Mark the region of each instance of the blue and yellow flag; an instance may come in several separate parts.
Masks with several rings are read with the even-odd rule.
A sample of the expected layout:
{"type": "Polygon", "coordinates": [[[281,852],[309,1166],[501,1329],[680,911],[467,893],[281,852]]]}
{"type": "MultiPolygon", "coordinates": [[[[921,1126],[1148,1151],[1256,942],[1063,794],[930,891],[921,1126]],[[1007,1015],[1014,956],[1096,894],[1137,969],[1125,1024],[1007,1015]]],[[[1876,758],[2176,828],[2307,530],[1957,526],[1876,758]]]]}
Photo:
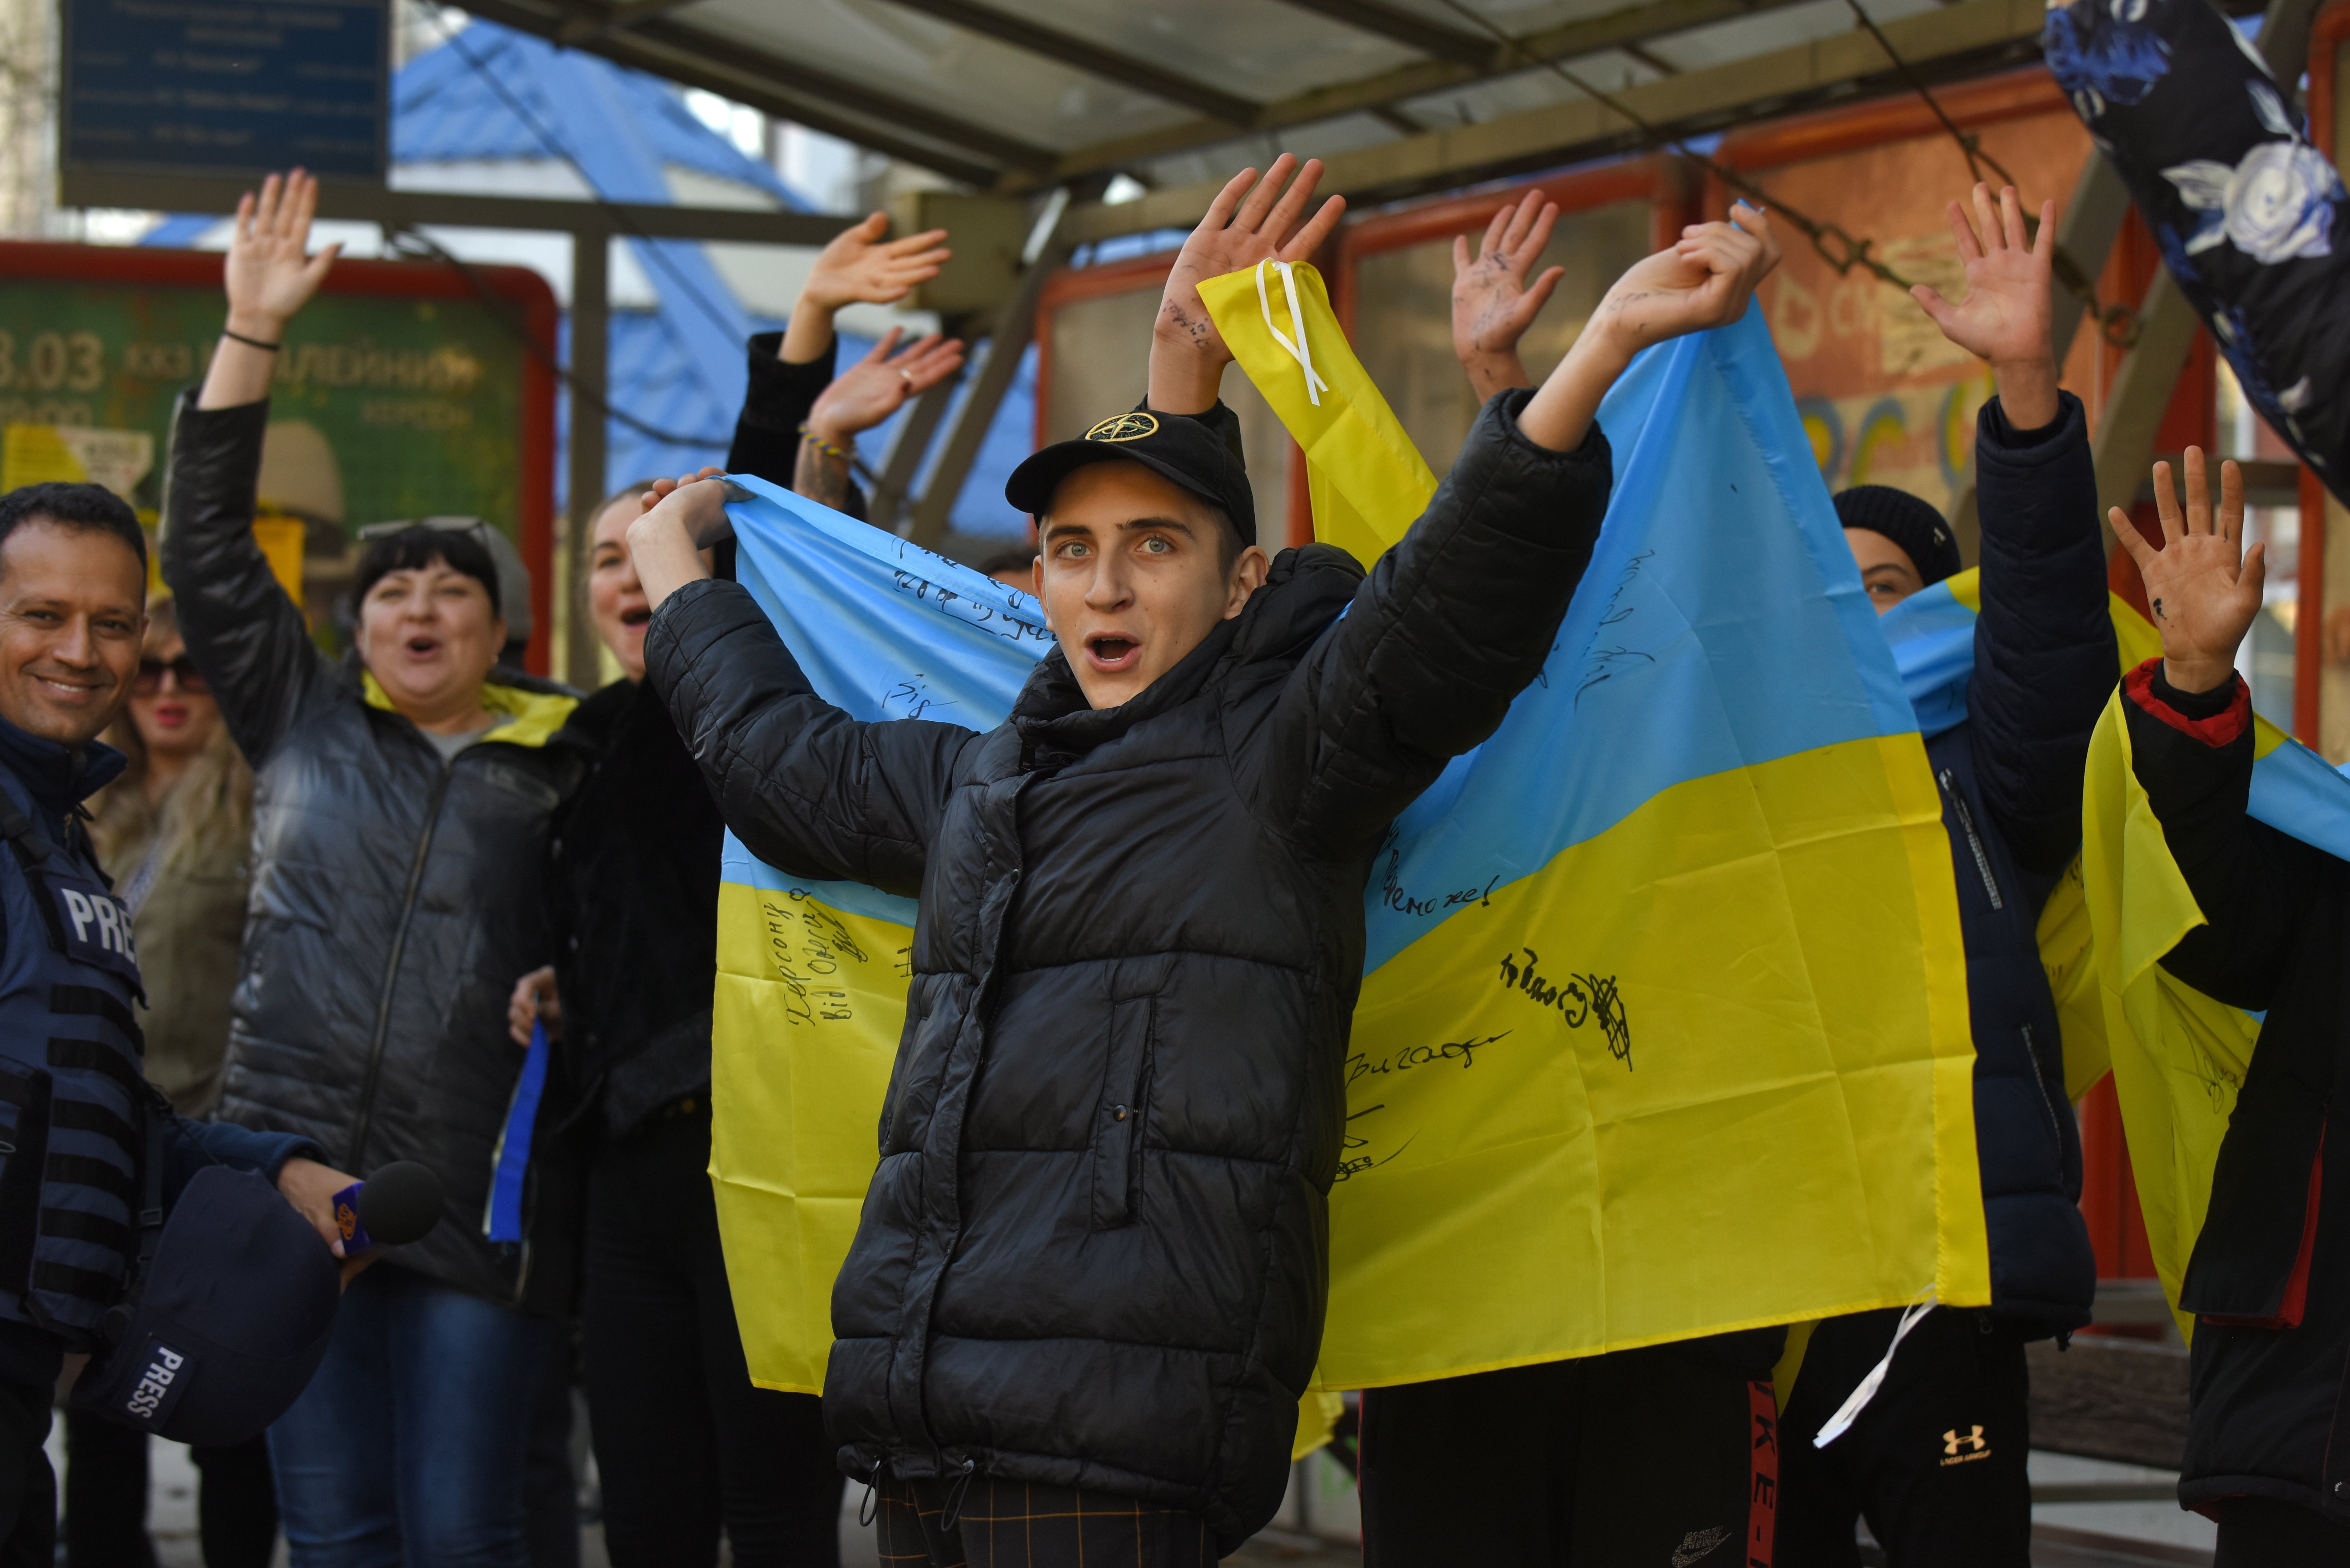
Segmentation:
{"type": "MultiPolygon", "coordinates": [[[[1972,1053],[1950,852],[1917,724],[1815,466],[1761,312],[1641,354],[1601,407],[1617,477],[1602,536],[1544,672],[1482,749],[1461,759],[1399,821],[1372,873],[1366,980],[1354,1021],[1346,1157],[1332,1200],[1332,1297],[1319,1378],[1338,1388],[1414,1381],[1936,1298],[1977,1305],[1990,1295],[1971,1114],[1972,1053]]],[[[1401,537],[1435,483],[1340,334],[1313,268],[1234,274],[1201,287],[1220,330],[1311,463],[1317,532],[1367,560],[1401,537]]]]}
{"type": "MultiPolygon", "coordinates": [[[[2116,690],[2094,734],[2085,772],[2083,853],[2044,907],[2038,930],[2043,961],[2060,1010],[2068,1094],[2076,1099],[2111,1070],[2151,1251],[2167,1295],[2173,1304],[2207,1213],[2215,1163],[2261,1028],[2261,1018],[2190,988],[2159,967],[2159,960],[2204,920],[2132,767],[2128,733],[2116,690]]],[[[1965,720],[1980,576],[1971,570],[1911,597],[1882,618],[1909,695],[1929,736],[1965,720]]],[[[2350,781],[2265,719],[2256,718],[2249,812],[2256,818],[2333,855],[2350,859],[2350,781]]],[[[2160,654],[2159,634],[2131,605],[2108,596],[2123,673],[2160,654]]],[[[2192,1319],[2180,1314],[2179,1330],[2191,1338],[2192,1319]]]]}

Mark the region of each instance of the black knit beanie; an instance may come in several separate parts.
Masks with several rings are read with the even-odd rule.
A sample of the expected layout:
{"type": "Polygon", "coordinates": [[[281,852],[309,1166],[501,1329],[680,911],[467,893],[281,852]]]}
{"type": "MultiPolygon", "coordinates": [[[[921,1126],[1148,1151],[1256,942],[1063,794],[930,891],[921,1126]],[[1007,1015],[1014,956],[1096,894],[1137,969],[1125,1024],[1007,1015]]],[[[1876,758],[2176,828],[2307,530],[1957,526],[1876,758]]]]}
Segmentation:
{"type": "Polygon", "coordinates": [[[1891,540],[1907,554],[1928,587],[1960,572],[1962,564],[1957,542],[1941,514],[1923,499],[1888,485],[1859,485],[1835,494],[1834,504],[1843,528],[1867,528],[1891,540]]]}

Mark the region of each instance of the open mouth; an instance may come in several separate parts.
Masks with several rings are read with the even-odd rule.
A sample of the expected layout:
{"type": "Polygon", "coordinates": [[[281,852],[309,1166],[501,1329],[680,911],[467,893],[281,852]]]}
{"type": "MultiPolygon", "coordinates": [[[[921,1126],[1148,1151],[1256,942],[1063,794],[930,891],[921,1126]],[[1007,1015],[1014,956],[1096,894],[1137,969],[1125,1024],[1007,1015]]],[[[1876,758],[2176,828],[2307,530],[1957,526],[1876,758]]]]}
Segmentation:
{"type": "Polygon", "coordinates": [[[643,627],[649,623],[651,617],[651,610],[648,607],[623,610],[619,618],[622,626],[633,628],[643,627]]]}
{"type": "Polygon", "coordinates": [[[442,646],[438,639],[425,636],[411,636],[405,642],[406,650],[411,659],[422,659],[431,658],[437,654],[442,646]]]}
{"type": "Polygon", "coordinates": [[[1139,642],[1133,639],[1115,634],[1100,634],[1087,639],[1086,645],[1090,660],[1098,670],[1116,670],[1131,667],[1139,653],[1139,642]]]}

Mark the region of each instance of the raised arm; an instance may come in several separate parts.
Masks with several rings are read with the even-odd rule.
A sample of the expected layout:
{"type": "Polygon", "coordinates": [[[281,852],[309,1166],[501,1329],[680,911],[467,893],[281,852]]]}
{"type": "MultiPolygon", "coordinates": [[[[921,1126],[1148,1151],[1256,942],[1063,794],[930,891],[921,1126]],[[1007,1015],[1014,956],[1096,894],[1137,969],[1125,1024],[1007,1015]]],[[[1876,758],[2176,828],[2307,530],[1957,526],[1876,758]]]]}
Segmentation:
{"type": "Polygon", "coordinates": [[[1289,830],[1326,846],[1367,844],[1454,756],[1484,742],[1543,666],[1596,539],[1612,487],[1612,456],[1593,416],[1600,400],[1639,348],[1737,320],[1780,254],[1762,214],[1742,206],[1736,222],[1692,226],[1674,247],[1637,264],[1612,287],[1579,339],[1539,391],[1506,390],[1490,400],[1428,511],[1373,568],[1346,616],[1298,670],[1275,721],[1284,727],[1268,800],[1297,803],[1289,830]]]}
{"type": "Polygon", "coordinates": [[[900,330],[893,327],[855,365],[827,386],[809,410],[790,486],[804,497],[861,518],[864,506],[850,474],[857,438],[891,417],[905,402],[959,371],[963,363],[963,344],[934,334],[898,350],[900,330]]]}
{"type": "Polygon", "coordinates": [[[322,282],[339,247],[307,255],[307,241],[317,202],[317,182],[297,169],[284,180],[270,175],[258,195],[242,197],[224,271],[229,307],[225,330],[194,403],[183,400],[175,419],[161,560],[162,577],[174,595],[189,649],[213,687],[231,732],[250,763],[257,766],[332,683],[332,669],[310,639],[302,612],[277,584],[252,532],[270,383],[286,326],[322,282]]]}
{"type": "Polygon", "coordinates": [[[1949,221],[1965,271],[1968,293],[1955,305],[1924,285],[1912,292],[1950,340],[1989,362],[1999,391],[1978,416],[1977,468],[1981,538],[1981,610],[1974,635],[1975,668],[1968,695],[1978,773],[1988,806],[2024,865],[2048,875],[2063,869],[2080,844],[2083,776],[2091,736],[2116,679],[2116,659],[2085,413],[2078,400],[2060,392],[2051,330],[2054,208],[2043,202],[2036,240],[2027,244],[2022,206],[2012,187],[1994,197],[1981,182],[1971,192],[1975,223],[1956,201],[1948,205],[1949,221]]]}
{"type": "Polygon", "coordinates": [[[2215,518],[2209,497],[2203,453],[2191,446],[2186,453],[2187,499],[2183,511],[2173,492],[2169,464],[2156,464],[2154,483],[2166,544],[2158,551],[2114,508],[2114,530],[2140,566],[2163,643],[2164,657],[2130,673],[2123,684],[2135,772],[2162,827],[2164,838],[2208,921],[2163,961],[2167,969],[2199,990],[2249,1010],[2265,1009],[2314,891],[2324,855],[2248,815],[2253,735],[2248,691],[2233,667],[2234,653],[2261,607],[2265,566],[2263,545],[2241,552],[2242,492],[2236,463],[2222,464],[2222,502],[2215,518]]]}
{"type": "Polygon", "coordinates": [[[730,537],[723,480],[681,483],[629,528],[630,551],[654,610],[645,641],[647,678],[695,757],[730,828],[761,858],[795,876],[857,881],[905,896],[918,895],[929,845],[943,812],[955,760],[975,734],[961,727],[918,721],[860,722],[818,697],[747,588],[710,579],[698,552],[730,537]]]}
{"type": "Polygon", "coordinates": [[[835,317],[840,309],[853,303],[894,303],[937,272],[951,253],[939,245],[943,229],[889,242],[887,217],[877,213],[835,236],[819,255],[792,310],[785,332],[752,337],[745,398],[727,461],[728,472],[752,473],[801,493],[854,516],[864,516],[864,498],[854,482],[847,454],[863,426],[824,432],[816,423],[815,410],[834,376],[836,355],[835,317]],[[797,483],[811,456],[816,460],[808,488],[797,483]],[[812,431],[820,436],[813,454],[803,437],[812,431]],[[839,455],[828,462],[827,448],[839,455]]]}

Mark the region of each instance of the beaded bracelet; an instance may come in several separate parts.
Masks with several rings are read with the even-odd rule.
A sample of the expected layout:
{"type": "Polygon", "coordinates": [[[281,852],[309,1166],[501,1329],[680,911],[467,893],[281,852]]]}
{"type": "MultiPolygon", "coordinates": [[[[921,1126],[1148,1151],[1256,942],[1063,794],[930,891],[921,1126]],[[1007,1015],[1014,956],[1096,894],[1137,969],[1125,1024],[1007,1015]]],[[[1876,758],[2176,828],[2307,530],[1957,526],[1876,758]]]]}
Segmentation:
{"type": "Polygon", "coordinates": [[[803,442],[815,447],[821,455],[836,459],[847,463],[855,462],[854,447],[845,448],[830,443],[813,432],[805,421],[798,429],[803,442]]]}

